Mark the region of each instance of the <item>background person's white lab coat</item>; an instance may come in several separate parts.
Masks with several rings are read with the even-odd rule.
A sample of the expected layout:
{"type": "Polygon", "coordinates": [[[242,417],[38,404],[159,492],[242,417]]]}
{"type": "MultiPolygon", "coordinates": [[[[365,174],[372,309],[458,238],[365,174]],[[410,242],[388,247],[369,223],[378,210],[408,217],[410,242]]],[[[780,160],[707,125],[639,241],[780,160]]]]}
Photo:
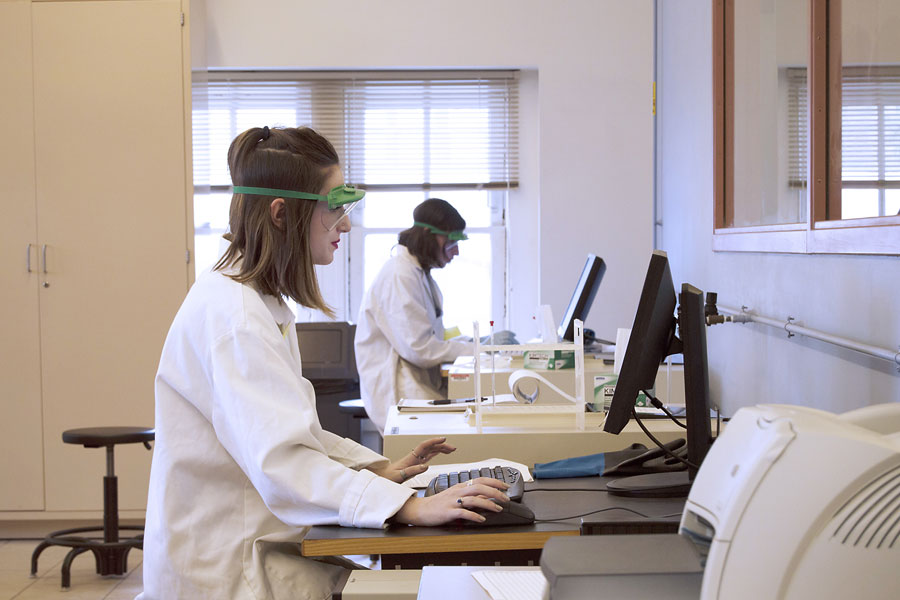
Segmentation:
{"type": "Polygon", "coordinates": [[[471,355],[474,351],[474,343],[458,340],[444,340],[444,327],[437,310],[442,304],[442,295],[436,283],[427,275],[415,257],[403,245],[397,245],[391,258],[383,267],[366,293],[361,304],[355,336],[355,354],[360,380],[361,394],[368,416],[383,434],[389,407],[397,403],[400,398],[433,399],[447,397],[440,375],[440,363],[451,362],[461,355],[471,355]]]}
{"type": "Polygon", "coordinates": [[[293,312],[279,299],[261,294],[217,272],[206,272],[197,280],[174,320],[165,343],[156,380],[156,441],[152,464],[143,553],[143,593],[139,598],[147,600],[194,599],[327,598],[342,568],[300,557],[299,544],[311,525],[326,524],[378,528],[401,508],[413,491],[362,468],[369,465],[386,466],[387,459],[347,439],[323,430],[317,417],[313,387],[302,376],[293,312]]]}

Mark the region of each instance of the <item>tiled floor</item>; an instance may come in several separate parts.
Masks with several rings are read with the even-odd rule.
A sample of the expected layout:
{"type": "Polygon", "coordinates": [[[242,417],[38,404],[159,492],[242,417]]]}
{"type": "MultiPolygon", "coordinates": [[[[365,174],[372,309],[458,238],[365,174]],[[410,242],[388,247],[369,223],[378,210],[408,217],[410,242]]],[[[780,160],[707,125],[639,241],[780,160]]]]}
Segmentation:
{"type": "Polygon", "coordinates": [[[37,578],[30,578],[30,565],[31,555],[39,540],[0,540],[0,600],[39,600],[57,598],[64,600],[132,600],[142,589],[141,550],[133,549],[128,556],[128,574],[121,576],[100,576],[96,574],[95,564],[91,553],[81,554],[73,560],[71,568],[71,586],[67,590],[61,587],[61,564],[69,548],[49,547],[39,557],[37,578]]]}

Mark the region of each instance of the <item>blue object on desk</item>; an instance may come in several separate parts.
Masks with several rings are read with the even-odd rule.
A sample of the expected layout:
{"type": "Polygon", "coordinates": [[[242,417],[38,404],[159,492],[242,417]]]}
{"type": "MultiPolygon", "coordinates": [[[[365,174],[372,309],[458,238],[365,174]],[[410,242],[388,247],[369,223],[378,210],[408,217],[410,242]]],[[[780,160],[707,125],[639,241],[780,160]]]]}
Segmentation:
{"type": "Polygon", "coordinates": [[[640,455],[648,449],[641,444],[635,443],[622,450],[569,458],[545,463],[535,463],[533,471],[534,478],[543,479],[594,476],[598,476],[603,473],[607,465],[615,465],[631,457],[640,455]]]}

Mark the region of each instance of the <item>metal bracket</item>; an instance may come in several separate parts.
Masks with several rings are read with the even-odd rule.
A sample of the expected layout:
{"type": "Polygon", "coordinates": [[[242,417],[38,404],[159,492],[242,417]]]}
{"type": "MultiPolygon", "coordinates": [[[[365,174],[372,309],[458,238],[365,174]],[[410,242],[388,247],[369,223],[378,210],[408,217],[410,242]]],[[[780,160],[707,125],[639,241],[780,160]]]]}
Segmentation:
{"type": "Polygon", "coordinates": [[[787,317],[787,322],[785,323],[784,328],[788,335],[788,338],[794,337],[795,334],[788,330],[787,328],[788,326],[793,324],[794,319],[791,315],[787,317]]]}

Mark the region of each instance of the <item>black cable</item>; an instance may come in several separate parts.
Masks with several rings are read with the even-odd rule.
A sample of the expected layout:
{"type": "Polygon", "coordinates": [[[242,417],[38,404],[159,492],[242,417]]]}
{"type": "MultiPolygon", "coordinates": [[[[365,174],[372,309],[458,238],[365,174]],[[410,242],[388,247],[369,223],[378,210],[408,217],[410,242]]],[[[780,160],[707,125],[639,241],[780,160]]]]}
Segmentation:
{"type": "Polygon", "coordinates": [[[651,404],[658,409],[663,411],[670,419],[682,428],[687,429],[687,425],[678,420],[665,406],[659,399],[655,397],[646,390],[641,390],[650,400],[651,404]]]}
{"type": "Polygon", "coordinates": [[[609,507],[571,516],[555,518],[553,519],[536,519],[535,522],[538,523],[560,521],[568,520],[611,510],[624,510],[632,513],[647,519],[658,518],[662,517],[652,517],[628,508],[615,506],[616,507],[609,507]]]}
{"type": "Polygon", "coordinates": [[[640,419],[635,409],[632,407],[632,416],[646,435],[657,445],[662,452],[670,457],[675,459],[692,468],[699,469],[699,467],[691,462],[673,453],[661,443],[658,439],[653,436],[640,419]]]}
{"type": "Polygon", "coordinates": [[[528,493],[532,492],[551,491],[583,492],[608,492],[608,489],[598,488],[526,488],[525,492],[528,493]]]}

